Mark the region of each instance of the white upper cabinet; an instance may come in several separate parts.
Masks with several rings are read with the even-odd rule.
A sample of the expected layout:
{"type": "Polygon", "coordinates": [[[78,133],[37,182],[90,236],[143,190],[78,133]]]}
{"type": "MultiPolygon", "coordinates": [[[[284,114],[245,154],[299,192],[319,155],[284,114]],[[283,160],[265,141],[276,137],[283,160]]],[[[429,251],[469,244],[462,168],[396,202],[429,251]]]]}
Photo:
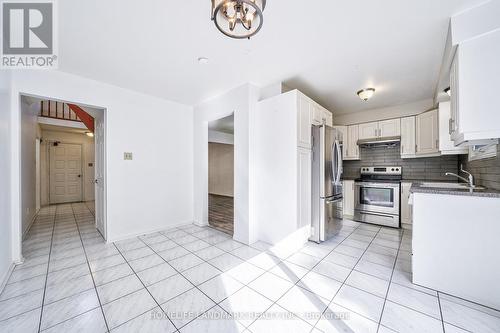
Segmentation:
{"type": "Polygon", "coordinates": [[[451,135],[453,131],[453,122],[451,117],[451,113],[450,102],[440,102],[439,105],[439,149],[442,155],[459,154],[468,154],[468,148],[466,147],[455,146],[451,138],[451,135]]]}
{"type": "Polygon", "coordinates": [[[401,151],[401,158],[410,158],[415,157],[416,151],[416,135],[415,131],[416,121],[415,115],[410,117],[401,118],[401,143],[400,147],[401,151]]]}
{"type": "Polygon", "coordinates": [[[392,119],[378,122],[379,133],[379,137],[393,137],[400,136],[401,134],[401,122],[399,118],[395,119],[392,119]]]}
{"type": "Polygon", "coordinates": [[[338,133],[339,131],[340,133],[342,144],[342,154],[344,160],[346,156],[346,150],[348,147],[347,137],[348,135],[348,127],[346,126],[333,126],[333,128],[337,129],[338,133]]]}
{"type": "Polygon", "coordinates": [[[439,153],[439,144],[438,121],[438,110],[433,110],[417,115],[416,118],[416,155],[427,155],[439,153]]]}
{"type": "Polygon", "coordinates": [[[312,102],[311,105],[311,120],[312,124],[317,125],[321,125],[323,122],[324,117],[323,113],[323,109],[321,106],[314,102],[312,102]]]}
{"type": "Polygon", "coordinates": [[[299,92],[298,93],[298,147],[306,148],[311,149],[311,116],[314,112],[313,105],[308,97],[299,92]]]}
{"type": "Polygon", "coordinates": [[[393,119],[376,122],[365,123],[359,124],[359,140],[370,139],[375,139],[380,138],[400,136],[401,135],[400,120],[398,117],[397,119],[393,119]]]}
{"type": "Polygon", "coordinates": [[[359,124],[359,140],[376,138],[380,136],[378,135],[379,131],[378,122],[372,122],[370,123],[365,123],[359,124]]]}
{"type": "Polygon", "coordinates": [[[498,104],[498,92],[500,88],[500,30],[496,30],[462,42],[458,46],[450,71],[451,107],[451,115],[450,119],[451,137],[455,145],[471,146],[477,144],[483,144],[489,140],[500,138],[500,114],[498,104]]]}
{"type": "Polygon", "coordinates": [[[359,129],[358,125],[352,125],[347,127],[347,139],[344,139],[345,151],[344,160],[359,160],[360,158],[359,147],[357,143],[359,139],[359,129]]]}
{"type": "Polygon", "coordinates": [[[331,112],[325,109],[323,109],[322,116],[323,114],[323,119],[324,123],[328,125],[329,126],[333,126],[333,116],[331,112]]]}

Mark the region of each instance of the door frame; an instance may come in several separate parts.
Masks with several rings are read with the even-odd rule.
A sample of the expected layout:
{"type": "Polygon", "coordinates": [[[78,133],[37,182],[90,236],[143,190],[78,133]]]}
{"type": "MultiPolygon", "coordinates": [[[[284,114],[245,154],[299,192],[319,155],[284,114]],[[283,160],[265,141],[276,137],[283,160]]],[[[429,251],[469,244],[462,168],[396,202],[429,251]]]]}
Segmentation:
{"type": "MultiPolygon", "coordinates": [[[[83,144],[79,143],[64,142],[60,141],[59,143],[62,144],[71,145],[75,145],[80,146],[80,162],[81,160],[80,169],[80,175],[81,173],[80,182],[81,183],[80,190],[80,194],[79,196],[80,200],[74,202],[82,202],[84,201],[84,197],[83,193],[85,192],[84,183],[83,179],[84,180],[86,175],[84,169],[84,149],[83,144]]],[[[51,146],[49,144],[47,151],[48,152],[47,157],[48,169],[47,167],[48,175],[48,187],[47,185],[48,193],[48,201],[49,205],[54,204],[51,201],[50,191],[51,187],[50,188],[51,179],[50,175],[51,175],[50,151],[51,146]]],[[[71,203],[73,202],[69,202],[67,203],[71,203]]]]}
{"type": "MultiPolygon", "coordinates": [[[[203,125],[206,132],[205,147],[206,149],[203,163],[205,164],[205,171],[203,177],[203,181],[206,190],[204,194],[205,195],[205,199],[203,207],[204,225],[208,226],[210,225],[209,216],[209,173],[209,124],[210,122],[218,120],[232,116],[236,117],[236,110],[230,110],[232,111],[217,115],[217,118],[212,118],[209,120],[204,121],[203,125]]],[[[236,157],[236,140],[234,140],[233,145],[233,212],[233,233],[232,238],[234,239],[236,232],[237,219],[236,210],[236,204],[237,194],[235,190],[236,180],[236,163],[235,165],[236,157]]],[[[234,130],[233,136],[235,139],[236,132],[235,127],[234,130]]]]}
{"type": "Polygon", "coordinates": [[[13,101],[11,101],[11,120],[12,146],[11,157],[13,157],[11,164],[12,188],[14,192],[12,196],[11,207],[12,211],[12,227],[11,231],[12,237],[12,257],[15,264],[20,264],[24,262],[24,258],[22,254],[22,241],[23,237],[22,226],[22,194],[21,161],[16,158],[21,156],[21,152],[22,148],[21,139],[22,121],[21,123],[22,105],[21,100],[23,96],[49,100],[66,103],[72,103],[99,110],[99,112],[103,112],[104,132],[104,151],[103,170],[104,180],[103,185],[104,189],[103,200],[103,215],[102,219],[105,227],[105,235],[102,235],[107,243],[108,235],[107,200],[107,177],[108,173],[107,154],[107,140],[109,127],[107,121],[107,107],[90,104],[84,102],[65,100],[54,96],[34,94],[19,90],[13,96],[13,101]]]}

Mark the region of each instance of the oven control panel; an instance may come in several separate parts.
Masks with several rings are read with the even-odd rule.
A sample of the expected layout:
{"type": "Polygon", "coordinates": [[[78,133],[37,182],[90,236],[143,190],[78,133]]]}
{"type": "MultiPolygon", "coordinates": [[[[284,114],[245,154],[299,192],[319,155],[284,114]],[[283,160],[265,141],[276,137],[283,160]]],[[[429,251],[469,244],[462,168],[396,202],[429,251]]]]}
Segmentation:
{"type": "Polygon", "coordinates": [[[361,175],[402,175],[402,167],[400,166],[391,166],[379,167],[375,167],[371,166],[373,167],[361,167],[361,175]]]}

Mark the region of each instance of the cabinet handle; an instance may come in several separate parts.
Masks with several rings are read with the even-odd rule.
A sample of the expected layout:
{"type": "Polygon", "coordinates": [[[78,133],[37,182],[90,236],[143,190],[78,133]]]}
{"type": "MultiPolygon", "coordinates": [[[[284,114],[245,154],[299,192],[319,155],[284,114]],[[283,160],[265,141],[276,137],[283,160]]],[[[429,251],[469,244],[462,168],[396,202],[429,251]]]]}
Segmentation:
{"type": "Polygon", "coordinates": [[[377,137],[377,129],[375,129],[375,137],[377,137]]]}
{"type": "Polygon", "coordinates": [[[450,136],[452,134],[454,130],[453,126],[455,121],[453,120],[455,119],[450,118],[449,121],[449,132],[450,136]]]}
{"type": "Polygon", "coordinates": [[[439,139],[436,139],[436,144],[435,148],[438,149],[439,147],[439,139]]]}

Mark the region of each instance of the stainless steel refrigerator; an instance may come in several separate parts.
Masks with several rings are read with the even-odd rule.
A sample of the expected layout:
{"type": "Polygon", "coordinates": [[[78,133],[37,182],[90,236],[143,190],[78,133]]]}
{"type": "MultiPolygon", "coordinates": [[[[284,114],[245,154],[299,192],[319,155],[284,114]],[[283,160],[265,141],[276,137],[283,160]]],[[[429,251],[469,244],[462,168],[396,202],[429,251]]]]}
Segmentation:
{"type": "Polygon", "coordinates": [[[312,227],[310,240],[319,243],[327,240],[331,237],[339,232],[342,227],[343,212],[342,172],[342,148],[343,142],[342,133],[336,129],[326,125],[313,126],[312,130],[313,144],[312,150],[313,154],[312,163],[312,227]]]}

